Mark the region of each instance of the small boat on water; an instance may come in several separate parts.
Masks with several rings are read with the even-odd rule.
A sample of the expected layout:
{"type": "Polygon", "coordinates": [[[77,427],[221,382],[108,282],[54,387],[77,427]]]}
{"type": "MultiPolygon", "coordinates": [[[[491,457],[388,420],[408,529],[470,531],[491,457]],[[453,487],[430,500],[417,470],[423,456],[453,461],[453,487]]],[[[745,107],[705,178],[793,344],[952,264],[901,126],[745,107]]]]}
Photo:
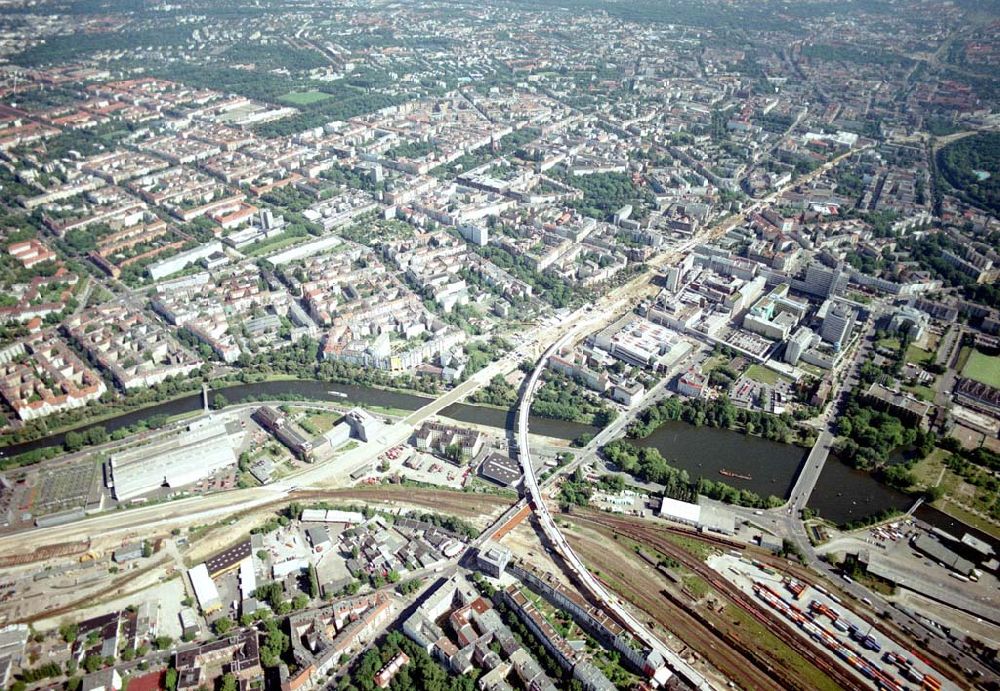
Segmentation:
{"type": "Polygon", "coordinates": [[[734,472],[724,468],[719,470],[719,474],[725,477],[742,479],[743,480],[752,480],[752,476],[748,474],[742,474],[734,472]]]}
{"type": "Polygon", "coordinates": [[[342,392],[331,390],[327,392],[329,395],[341,398],[348,398],[347,394],[342,392]]]}

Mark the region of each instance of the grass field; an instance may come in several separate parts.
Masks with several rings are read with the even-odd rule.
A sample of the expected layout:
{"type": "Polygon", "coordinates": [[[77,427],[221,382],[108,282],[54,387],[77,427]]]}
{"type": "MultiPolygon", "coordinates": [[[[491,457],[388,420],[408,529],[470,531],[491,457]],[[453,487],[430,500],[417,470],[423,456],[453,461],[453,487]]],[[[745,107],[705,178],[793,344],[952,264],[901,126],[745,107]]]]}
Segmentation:
{"type": "Polygon", "coordinates": [[[879,347],[888,349],[893,351],[897,351],[899,349],[900,343],[899,339],[893,336],[889,336],[879,340],[876,344],[879,347]]]}
{"type": "Polygon", "coordinates": [[[282,96],[278,100],[297,106],[301,106],[310,105],[333,97],[326,93],[317,91],[297,92],[292,91],[282,96]]]}
{"type": "Polygon", "coordinates": [[[789,380],[778,373],[764,367],[758,364],[753,364],[746,372],[747,377],[757,382],[773,386],[779,382],[789,380]]]}
{"type": "Polygon", "coordinates": [[[969,378],[995,388],[1000,388],[1000,356],[989,356],[977,350],[972,350],[962,371],[962,376],[969,378]]]}
{"type": "Polygon", "coordinates": [[[914,488],[921,490],[938,485],[940,480],[945,492],[954,491],[954,483],[949,484],[945,481],[949,479],[945,470],[945,459],[951,454],[943,449],[937,448],[930,454],[916,463],[911,470],[914,480],[914,488]]]}
{"type": "Polygon", "coordinates": [[[935,392],[931,387],[924,385],[904,385],[902,388],[924,401],[933,402],[935,397],[935,392]]]}
{"type": "Polygon", "coordinates": [[[338,412],[326,411],[328,412],[311,412],[306,418],[308,422],[313,428],[317,430],[316,434],[323,434],[329,431],[333,427],[335,423],[344,416],[338,412]]]}
{"type": "Polygon", "coordinates": [[[702,372],[706,374],[710,373],[711,371],[725,362],[725,358],[721,356],[713,356],[706,359],[702,365],[702,372]]]}
{"type": "Polygon", "coordinates": [[[247,256],[260,256],[266,254],[275,253],[292,245],[305,241],[306,236],[294,234],[292,235],[282,234],[278,236],[253,243],[242,248],[240,252],[247,256]]]}
{"type": "Polygon", "coordinates": [[[932,351],[923,349],[911,343],[908,347],[906,355],[906,362],[913,364],[918,364],[927,360],[928,357],[932,356],[932,351]]]}

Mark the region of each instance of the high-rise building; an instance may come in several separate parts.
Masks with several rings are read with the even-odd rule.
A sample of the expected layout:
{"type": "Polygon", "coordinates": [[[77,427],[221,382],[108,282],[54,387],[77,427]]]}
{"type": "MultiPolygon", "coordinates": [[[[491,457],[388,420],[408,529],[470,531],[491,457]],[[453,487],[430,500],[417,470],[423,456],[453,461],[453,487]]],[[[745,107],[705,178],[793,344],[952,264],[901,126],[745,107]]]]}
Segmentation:
{"type": "Polygon", "coordinates": [[[821,338],[839,348],[849,340],[858,314],[852,308],[842,304],[834,304],[828,311],[821,328],[821,338]]]}
{"type": "Polygon", "coordinates": [[[680,267],[671,267],[666,271],[665,282],[665,286],[669,291],[674,292],[678,290],[680,283],[681,271],[680,267]]]}
{"type": "Polygon", "coordinates": [[[815,335],[809,328],[802,326],[788,340],[784,356],[784,361],[789,364],[793,365],[797,365],[804,351],[808,349],[815,335]]]}
{"type": "Polygon", "coordinates": [[[839,294],[845,289],[849,281],[849,276],[839,266],[833,268],[814,262],[807,266],[805,280],[805,291],[811,294],[823,297],[839,294]]]}

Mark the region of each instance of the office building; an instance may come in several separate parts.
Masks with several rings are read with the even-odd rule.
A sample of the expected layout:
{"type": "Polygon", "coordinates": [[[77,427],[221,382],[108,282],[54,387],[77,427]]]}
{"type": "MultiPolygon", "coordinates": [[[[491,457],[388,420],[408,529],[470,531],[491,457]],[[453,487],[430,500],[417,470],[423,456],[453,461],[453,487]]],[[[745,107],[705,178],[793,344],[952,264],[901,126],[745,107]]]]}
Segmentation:
{"type": "Polygon", "coordinates": [[[821,338],[838,348],[845,344],[849,341],[858,314],[847,305],[835,304],[828,309],[821,328],[821,338]]]}
{"type": "Polygon", "coordinates": [[[805,278],[805,284],[803,288],[808,293],[825,298],[842,293],[849,283],[849,275],[838,267],[828,267],[818,263],[812,263],[807,268],[805,278]]]}
{"type": "Polygon", "coordinates": [[[793,365],[797,365],[802,355],[810,346],[815,336],[814,332],[803,326],[798,329],[788,340],[784,356],[784,361],[789,364],[793,365]]]}
{"type": "Polygon", "coordinates": [[[477,554],[477,564],[478,568],[488,575],[494,578],[500,578],[511,558],[511,551],[507,548],[493,541],[487,541],[479,550],[477,554]]]}

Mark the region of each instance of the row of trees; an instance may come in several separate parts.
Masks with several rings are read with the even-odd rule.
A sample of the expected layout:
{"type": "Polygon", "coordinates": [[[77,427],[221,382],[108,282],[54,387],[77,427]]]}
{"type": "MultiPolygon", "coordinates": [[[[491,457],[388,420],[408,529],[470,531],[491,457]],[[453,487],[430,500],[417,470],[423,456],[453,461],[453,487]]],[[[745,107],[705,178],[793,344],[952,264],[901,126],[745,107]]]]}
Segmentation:
{"type": "Polygon", "coordinates": [[[591,296],[588,291],[572,287],[562,280],[548,274],[536,272],[527,260],[521,256],[516,257],[503,248],[493,246],[477,247],[472,248],[479,254],[510,273],[516,278],[532,286],[533,291],[556,308],[561,308],[582,303],[591,296]]]}
{"type": "Polygon", "coordinates": [[[655,202],[653,195],[648,189],[636,185],[628,174],[616,172],[596,173],[588,175],[574,176],[565,172],[553,172],[554,178],[583,192],[583,198],[569,203],[583,214],[602,220],[610,220],[611,215],[627,204],[633,206],[633,218],[644,218],[655,202]]]}
{"type": "Polygon", "coordinates": [[[507,409],[511,408],[517,401],[518,393],[516,388],[508,382],[504,375],[498,374],[493,377],[488,385],[475,392],[470,398],[472,401],[507,409]]]}

